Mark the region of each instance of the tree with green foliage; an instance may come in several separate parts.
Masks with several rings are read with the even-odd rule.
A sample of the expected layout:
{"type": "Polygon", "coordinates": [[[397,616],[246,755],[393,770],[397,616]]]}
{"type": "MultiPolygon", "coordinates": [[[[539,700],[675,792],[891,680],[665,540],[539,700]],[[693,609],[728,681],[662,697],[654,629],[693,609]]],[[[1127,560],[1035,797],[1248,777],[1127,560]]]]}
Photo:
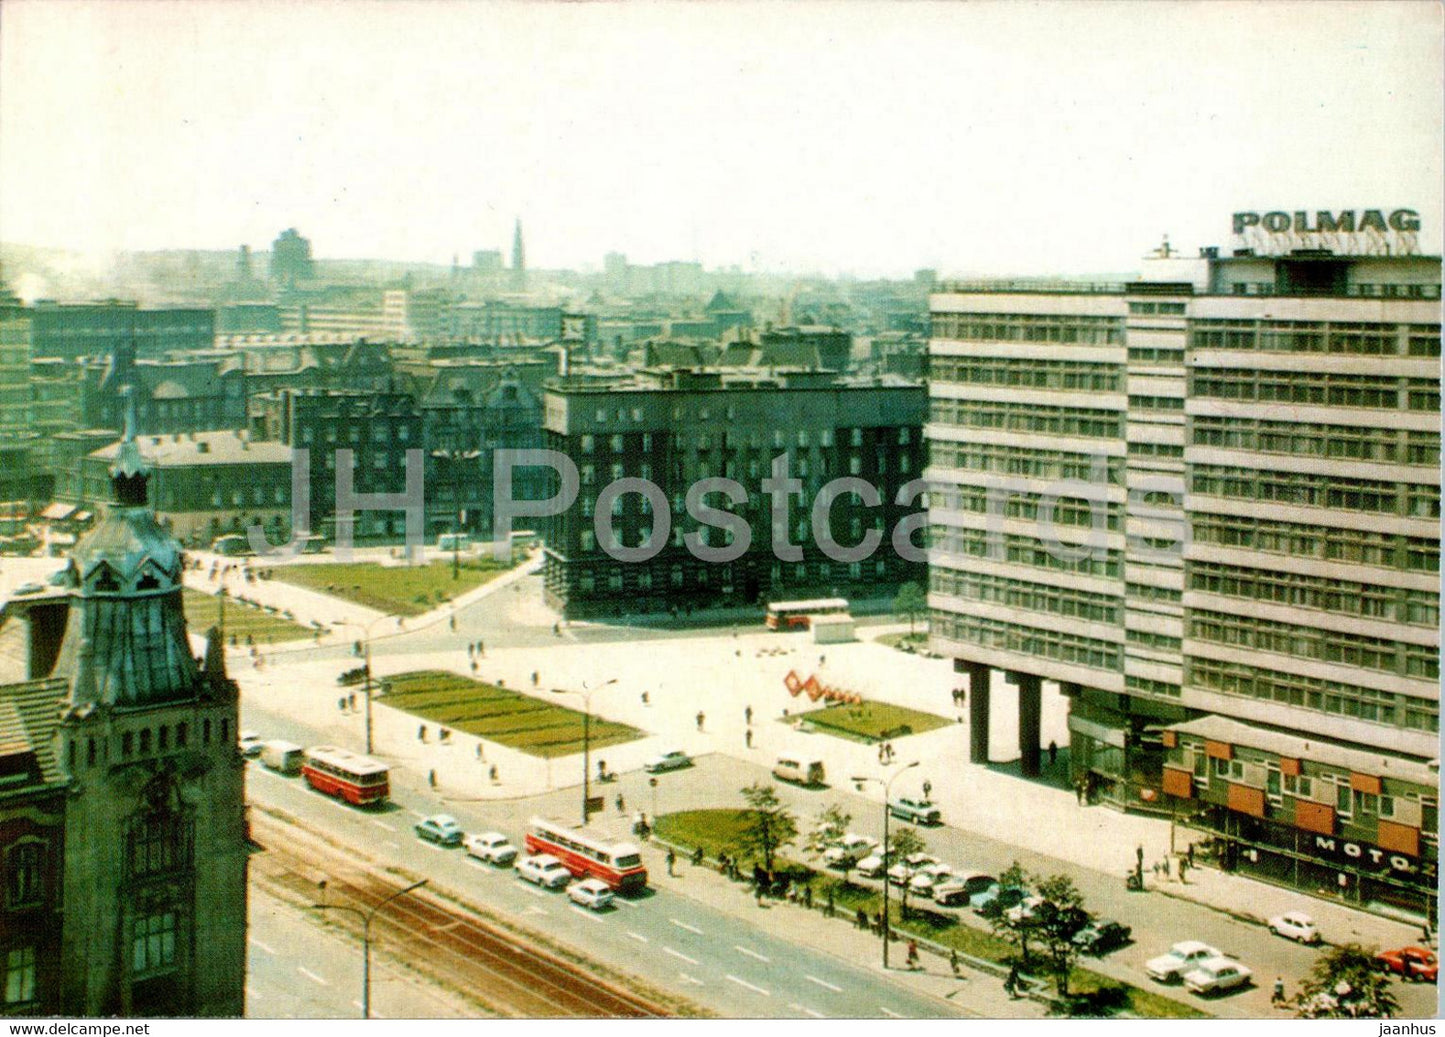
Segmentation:
{"type": "MultiPolygon", "coordinates": [[[[1031,955],[1029,944],[1030,939],[1033,935],[1033,925],[1016,925],[1007,919],[1007,909],[999,908],[996,900],[986,913],[995,934],[1004,941],[1018,948],[1020,959],[1027,962],[1031,955]]],[[[998,882],[1001,889],[1012,887],[1028,889],[1032,880],[1031,876],[1016,859],[1011,865],[998,875],[998,882]]]]}
{"type": "Polygon", "coordinates": [[[852,819],[852,815],[848,813],[835,803],[827,806],[817,815],[805,845],[810,852],[821,854],[840,841],[845,834],[852,819]]]}
{"type": "Polygon", "coordinates": [[[743,824],[738,837],[738,844],[741,850],[762,857],[764,869],[772,872],[775,853],[782,847],[792,844],[798,834],[796,817],[781,802],[771,784],[755,783],[740,790],[748,806],[744,813],[743,824]]]}
{"type": "Polygon", "coordinates": [[[1357,943],[1348,943],[1331,949],[1318,957],[1294,1002],[1297,1017],[1309,1019],[1330,1018],[1391,1018],[1399,1009],[1398,1003],[1391,992],[1388,976],[1379,971],[1373,949],[1368,949],[1357,943]]]}
{"type": "Polygon", "coordinates": [[[1033,930],[1043,944],[1050,970],[1054,976],[1059,997],[1069,997],[1069,976],[1079,955],[1079,949],[1073,942],[1073,937],[1089,922],[1089,916],[1082,906],[1082,896],[1068,875],[1056,875],[1047,877],[1035,877],[1036,894],[1044,900],[1031,922],[1033,930]]]}
{"type": "Polygon", "coordinates": [[[916,619],[920,616],[926,614],[928,607],[927,597],[920,585],[914,582],[908,582],[900,586],[893,604],[894,613],[907,616],[910,624],[909,638],[914,635],[916,619]]]}
{"type": "MultiPolygon", "coordinates": [[[[891,854],[888,860],[891,864],[903,864],[909,856],[927,852],[927,846],[923,837],[912,827],[902,827],[891,832],[889,841],[891,854]]],[[[901,887],[900,917],[906,918],[908,914],[908,900],[910,889],[910,884],[906,880],[901,887]]]]}

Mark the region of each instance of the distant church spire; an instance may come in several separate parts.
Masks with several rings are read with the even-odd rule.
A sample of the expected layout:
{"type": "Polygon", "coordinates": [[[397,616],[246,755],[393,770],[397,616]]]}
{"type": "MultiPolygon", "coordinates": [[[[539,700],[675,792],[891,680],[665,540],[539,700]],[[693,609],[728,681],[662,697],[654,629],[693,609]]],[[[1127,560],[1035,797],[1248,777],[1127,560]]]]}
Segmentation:
{"type": "Polygon", "coordinates": [[[512,276],[514,287],[518,290],[524,290],[526,285],[525,255],[521,222],[519,217],[515,222],[512,250],[512,276]]]}
{"type": "Polygon", "coordinates": [[[125,406],[125,423],[123,437],[114,463],[110,469],[116,502],[123,506],[144,506],[147,500],[147,486],[150,470],[140,453],[136,440],[136,406],[133,386],[127,384],[122,390],[125,406]]]}

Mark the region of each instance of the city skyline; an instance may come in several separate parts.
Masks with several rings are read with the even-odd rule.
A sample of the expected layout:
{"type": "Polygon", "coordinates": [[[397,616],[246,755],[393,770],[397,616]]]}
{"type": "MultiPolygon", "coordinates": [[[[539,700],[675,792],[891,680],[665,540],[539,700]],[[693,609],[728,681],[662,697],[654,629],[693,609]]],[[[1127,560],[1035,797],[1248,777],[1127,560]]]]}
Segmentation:
{"type": "Polygon", "coordinates": [[[0,225],[6,242],[93,252],[264,247],[279,227],[296,226],[315,243],[317,259],[376,258],[439,263],[508,245],[515,217],[525,226],[529,267],[595,269],[610,250],[641,264],[692,259],[712,268],[904,277],[923,266],[944,274],[1127,271],[1166,234],[1179,249],[1229,244],[1228,213],[1242,209],[1414,209],[1421,215],[1420,251],[1441,251],[1441,21],[1432,4],[1276,4],[781,6],[366,5],[54,4],[31,0],[7,7],[0,62],[0,225]]]}

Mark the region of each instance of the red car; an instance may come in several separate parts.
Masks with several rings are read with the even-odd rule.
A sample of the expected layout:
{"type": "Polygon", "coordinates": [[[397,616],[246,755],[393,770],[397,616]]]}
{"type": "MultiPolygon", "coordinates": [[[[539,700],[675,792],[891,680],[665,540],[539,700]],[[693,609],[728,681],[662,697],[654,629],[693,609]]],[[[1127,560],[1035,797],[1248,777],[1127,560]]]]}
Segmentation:
{"type": "Polygon", "coordinates": [[[1426,981],[1434,983],[1438,981],[1438,963],[1436,955],[1432,951],[1419,947],[1412,946],[1393,950],[1385,951],[1378,954],[1376,959],[1382,969],[1396,973],[1408,980],[1426,981]]]}

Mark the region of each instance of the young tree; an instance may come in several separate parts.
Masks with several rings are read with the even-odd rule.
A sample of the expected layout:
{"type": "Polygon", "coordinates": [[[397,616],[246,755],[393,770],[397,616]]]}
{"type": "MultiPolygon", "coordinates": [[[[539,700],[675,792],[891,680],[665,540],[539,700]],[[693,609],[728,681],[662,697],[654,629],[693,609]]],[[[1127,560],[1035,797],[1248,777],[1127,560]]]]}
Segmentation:
{"type": "MultiPolygon", "coordinates": [[[[1005,941],[1019,948],[1020,958],[1026,962],[1030,956],[1029,940],[1033,933],[1032,924],[1016,925],[1007,918],[1007,909],[1000,909],[997,900],[986,912],[995,934],[1005,941]]],[[[1001,889],[1013,887],[1027,889],[1032,881],[1031,876],[1016,859],[1011,865],[998,876],[998,882],[1001,889]]]]}
{"type": "Polygon", "coordinates": [[[805,846],[809,851],[820,854],[838,842],[847,832],[852,816],[835,803],[827,806],[817,815],[805,846]]]}
{"type": "Polygon", "coordinates": [[[1049,961],[1049,967],[1055,978],[1058,994],[1065,999],[1069,996],[1069,976],[1080,951],[1072,939],[1088,921],[1089,916],[1082,906],[1082,897],[1070,878],[1064,875],[1036,878],[1036,892],[1044,901],[1034,919],[1033,930],[1042,942],[1049,961]]]}
{"type": "Polygon", "coordinates": [[[765,870],[772,871],[775,852],[782,847],[791,844],[798,835],[796,817],[780,802],[771,784],[755,783],[740,790],[748,806],[738,842],[741,848],[761,856],[765,870]]]}
{"type": "Polygon", "coordinates": [[[927,612],[928,606],[926,594],[916,582],[909,582],[902,585],[897,592],[893,606],[895,613],[907,616],[910,624],[910,638],[914,635],[916,619],[927,612]]]}
{"type": "Polygon", "coordinates": [[[1298,1018],[1391,1018],[1398,1009],[1398,1003],[1390,991],[1388,977],[1377,970],[1373,951],[1355,943],[1348,943],[1329,950],[1319,956],[1294,1003],[1298,1018]]]}
{"type": "MultiPolygon", "coordinates": [[[[913,828],[904,827],[890,833],[890,848],[892,852],[889,860],[896,864],[901,864],[911,855],[927,852],[927,845],[922,836],[913,828]]],[[[901,887],[900,917],[908,917],[908,899],[910,888],[909,883],[905,881],[901,887]]]]}

